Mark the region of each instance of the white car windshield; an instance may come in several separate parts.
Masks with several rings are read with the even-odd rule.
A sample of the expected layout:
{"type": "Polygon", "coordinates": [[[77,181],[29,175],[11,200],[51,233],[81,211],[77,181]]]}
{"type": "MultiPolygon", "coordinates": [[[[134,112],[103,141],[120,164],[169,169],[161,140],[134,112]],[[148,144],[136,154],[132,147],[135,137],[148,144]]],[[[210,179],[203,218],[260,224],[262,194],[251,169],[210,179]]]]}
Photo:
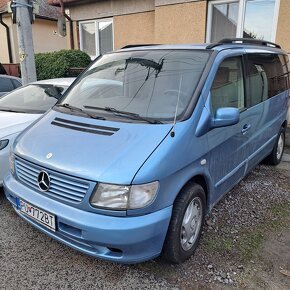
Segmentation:
{"type": "Polygon", "coordinates": [[[8,111],[28,113],[44,113],[54,105],[57,101],[58,94],[63,93],[67,88],[67,86],[55,86],[51,84],[31,84],[24,87],[22,87],[0,98],[0,111],[8,111]]]}
{"type": "Polygon", "coordinates": [[[144,118],[162,121],[173,122],[176,113],[178,119],[185,111],[192,97],[209,57],[210,53],[206,51],[192,50],[148,50],[145,51],[119,52],[105,55],[101,57],[82,75],[58,105],[58,107],[62,105],[76,109],[73,113],[78,114],[80,110],[87,112],[104,116],[106,119],[124,114],[129,118],[136,116],[144,118]]]}

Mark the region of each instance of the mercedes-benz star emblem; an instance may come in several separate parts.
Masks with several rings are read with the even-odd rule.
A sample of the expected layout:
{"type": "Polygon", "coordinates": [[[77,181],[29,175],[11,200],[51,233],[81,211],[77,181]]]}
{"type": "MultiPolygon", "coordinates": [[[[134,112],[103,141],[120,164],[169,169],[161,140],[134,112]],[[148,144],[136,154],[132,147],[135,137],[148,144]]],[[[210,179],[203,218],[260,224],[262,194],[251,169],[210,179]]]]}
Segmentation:
{"type": "Polygon", "coordinates": [[[47,159],[49,159],[54,155],[52,153],[48,153],[46,156],[47,159]]]}
{"type": "Polygon", "coordinates": [[[50,178],[47,172],[43,171],[41,171],[38,176],[38,186],[41,191],[45,191],[44,192],[49,190],[50,184],[50,178]]]}

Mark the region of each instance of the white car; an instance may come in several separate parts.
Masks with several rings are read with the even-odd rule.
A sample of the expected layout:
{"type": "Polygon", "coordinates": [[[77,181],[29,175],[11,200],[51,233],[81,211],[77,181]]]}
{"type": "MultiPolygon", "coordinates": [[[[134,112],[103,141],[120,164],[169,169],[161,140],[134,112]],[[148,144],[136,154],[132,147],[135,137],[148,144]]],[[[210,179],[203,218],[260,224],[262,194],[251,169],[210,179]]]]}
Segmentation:
{"type": "Polygon", "coordinates": [[[58,79],[52,79],[35,82],[22,87],[0,98],[0,187],[2,186],[4,177],[7,173],[9,169],[9,154],[10,148],[18,134],[20,133],[32,123],[40,117],[55,104],[60,96],[69,86],[73,82],[75,78],[60,78],[58,79]]]}

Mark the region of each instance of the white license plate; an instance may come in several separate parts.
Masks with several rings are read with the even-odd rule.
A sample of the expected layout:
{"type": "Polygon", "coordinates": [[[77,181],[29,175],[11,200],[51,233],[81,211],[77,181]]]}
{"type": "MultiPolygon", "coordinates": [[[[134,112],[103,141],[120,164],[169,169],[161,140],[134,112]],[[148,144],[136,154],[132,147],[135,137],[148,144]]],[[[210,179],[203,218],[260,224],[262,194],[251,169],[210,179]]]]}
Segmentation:
{"type": "Polygon", "coordinates": [[[27,216],[28,216],[53,231],[56,231],[56,224],[55,220],[56,220],[54,215],[47,212],[24,201],[19,199],[18,201],[17,199],[17,207],[19,211],[27,216]]]}

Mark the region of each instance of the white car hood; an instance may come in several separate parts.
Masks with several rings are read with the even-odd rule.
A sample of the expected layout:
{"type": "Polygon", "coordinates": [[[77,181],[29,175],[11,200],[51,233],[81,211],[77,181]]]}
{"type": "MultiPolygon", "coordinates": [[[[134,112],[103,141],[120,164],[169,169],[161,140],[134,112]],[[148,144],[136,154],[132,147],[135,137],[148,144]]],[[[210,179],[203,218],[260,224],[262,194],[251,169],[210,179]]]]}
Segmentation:
{"type": "Polygon", "coordinates": [[[0,111],[0,138],[2,138],[21,131],[23,130],[42,115],[43,114],[37,114],[19,113],[0,111]]]}

